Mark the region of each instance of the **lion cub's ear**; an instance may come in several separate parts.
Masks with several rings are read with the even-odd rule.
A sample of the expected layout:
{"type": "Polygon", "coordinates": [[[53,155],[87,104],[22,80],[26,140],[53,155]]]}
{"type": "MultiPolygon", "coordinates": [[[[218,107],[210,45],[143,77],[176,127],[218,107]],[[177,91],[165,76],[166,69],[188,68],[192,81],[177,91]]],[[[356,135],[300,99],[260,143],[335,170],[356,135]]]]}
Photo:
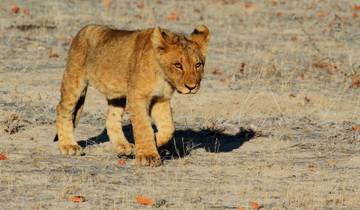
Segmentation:
{"type": "Polygon", "coordinates": [[[192,33],[191,32],[190,39],[193,41],[199,46],[200,50],[205,57],[207,53],[208,43],[210,38],[210,34],[209,30],[206,25],[202,25],[197,27],[196,27],[192,33]]]}
{"type": "Polygon", "coordinates": [[[179,37],[171,32],[167,30],[156,27],[153,32],[151,39],[153,46],[158,49],[162,51],[165,51],[168,46],[176,44],[179,40],[179,37]]]}

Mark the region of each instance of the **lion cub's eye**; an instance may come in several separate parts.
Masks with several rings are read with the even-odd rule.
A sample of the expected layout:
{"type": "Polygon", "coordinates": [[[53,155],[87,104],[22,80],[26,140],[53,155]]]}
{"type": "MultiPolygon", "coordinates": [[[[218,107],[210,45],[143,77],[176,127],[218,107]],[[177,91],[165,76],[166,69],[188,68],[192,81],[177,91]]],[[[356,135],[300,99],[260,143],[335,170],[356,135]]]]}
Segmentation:
{"type": "Polygon", "coordinates": [[[202,63],[198,62],[200,63],[196,63],[195,68],[197,69],[201,67],[202,63]]]}
{"type": "Polygon", "coordinates": [[[175,65],[174,63],[175,67],[182,70],[183,68],[181,63],[175,63],[175,65]]]}

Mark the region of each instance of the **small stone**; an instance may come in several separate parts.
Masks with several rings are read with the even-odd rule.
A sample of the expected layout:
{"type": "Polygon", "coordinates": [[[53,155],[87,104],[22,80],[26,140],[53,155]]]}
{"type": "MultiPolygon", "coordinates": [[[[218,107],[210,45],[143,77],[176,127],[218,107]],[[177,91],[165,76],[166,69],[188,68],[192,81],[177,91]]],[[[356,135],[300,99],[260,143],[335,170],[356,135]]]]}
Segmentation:
{"type": "Polygon", "coordinates": [[[164,199],[157,199],[154,205],[154,207],[159,208],[162,206],[164,206],[166,204],[166,200],[164,199]]]}

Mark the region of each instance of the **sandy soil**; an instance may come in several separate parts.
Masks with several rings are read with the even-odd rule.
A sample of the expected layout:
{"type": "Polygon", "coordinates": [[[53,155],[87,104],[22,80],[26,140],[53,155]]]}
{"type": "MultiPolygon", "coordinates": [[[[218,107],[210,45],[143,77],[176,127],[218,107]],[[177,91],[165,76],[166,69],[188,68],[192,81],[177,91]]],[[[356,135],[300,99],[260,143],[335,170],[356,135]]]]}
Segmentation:
{"type": "MultiPolygon", "coordinates": [[[[358,209],[360,205],[360,129],[356,132],[356,125],[360,124],[360,88],[351,87],[353,77],[360,74],[360,13],[351,0],[330,1],[237,1],[233,0],[167,1],[115,1],[106,8],[101,1],[79,1],[1,0],[0,6],[0,152],[9,158],[0,162],[0,209],[190,209],[251,209],[251,202],[256,202],[264,209],[358,209]],[[119,28],[132,29],[151,27],[158,25],[178,32],[191,32],[196,25],[206,23],[213,32],[206,67],[206,73],[200,93],[193,96],[175,95],[172,102],[177,130],[172,142],[162,153],[165,165],[157,168],[138,168],[132,159],[126,160],[124,166],[118,163],[119,159],[113,151],[106,135],[103,131],[106,100],[92,87],[85,102],[85,111],[75,135],[85,147],[86,156],[68,157],[59,154],[56,143],[52,142],[55,132],[55,107],[59,99],[59,89],[71,37],[84,25],[89,23],[108,24],[119,28]],[[138,204],[134,198],[139,195],[151,198],[160,204],[148,207],[138,204]],[[75,195],[85,196],[86,201],[82,203],[69,202],[68,198],[75,195]],[[16,15],[11,9],[15,3],[20,9],[16,15]]],[[[125,132],[131,138],[131,128],[125,116],[125,132]]]]}

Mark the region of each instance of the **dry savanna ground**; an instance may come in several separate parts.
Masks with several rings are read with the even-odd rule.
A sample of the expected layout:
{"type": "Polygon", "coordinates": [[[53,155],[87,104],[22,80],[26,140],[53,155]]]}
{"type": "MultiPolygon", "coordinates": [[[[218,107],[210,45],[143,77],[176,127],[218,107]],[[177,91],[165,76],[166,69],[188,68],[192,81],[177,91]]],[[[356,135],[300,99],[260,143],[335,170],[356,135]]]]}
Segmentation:
{"type": "MultiPolygon", "coordinates": [[[[184,1],[166,0],[123,1],[97,0],[85,1],[75,0],[53,1],[27,0],[0,0],[0,154],[0,189],[0,209],[212,209],[360,209],[360,87],[360,2],[349,0],[315,0],[301,1],[279,0],[214,0],[184,1]],[[212,35],[202,87],[198,94],[190,96],[175,95],[172,104],[177,130],[171,144],[161,152],[164,162],[163,166],[156,168],[138,168],[133,159],[121,160],[113,151],[103,128],[107,102],[94,88],[90,88],[83,115],[75,136],[85,148],[86,156],[70,157],[60,155],[56,144],[52,141],[55,134],[55,107],[59,99],[59,88],[71,39],[81,27],[90,23],[106,24],[125,29],[133,29],[160,26],[176,31],[190,33],[196,25],[205,24],[211,29],[212,35]],[[140,195],[151,200],[136,199],[140,195]]],[[[131,139],[131,127],[125,115],[124,130],[131,139]]]]}

